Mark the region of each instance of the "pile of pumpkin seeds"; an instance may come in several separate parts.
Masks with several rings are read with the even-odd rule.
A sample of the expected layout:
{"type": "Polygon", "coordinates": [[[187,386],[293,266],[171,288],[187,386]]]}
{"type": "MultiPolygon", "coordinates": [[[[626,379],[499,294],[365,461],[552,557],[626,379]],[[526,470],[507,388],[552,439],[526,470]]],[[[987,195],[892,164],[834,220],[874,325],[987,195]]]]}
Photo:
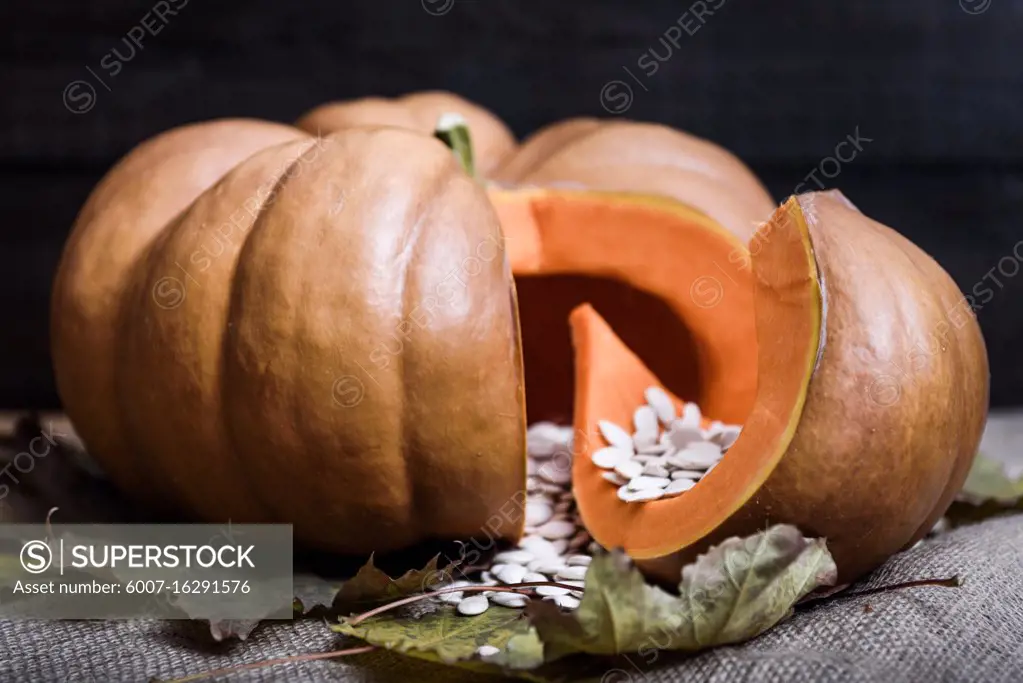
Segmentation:
{"type": "MultiPolygon", "coordinates": [[[[462,580],[451,583],[446,587],[493,586],[513,586],[526,582],[556,582],[563,586],[539,586],[528,589],[536,596],[552,602],[565,610],[573,610],[579,606],[586,572],[596,546],[582,526],[571,489],[573,429],[547,422],[533,424],[527,431],[527,487],[524,508],[525,534],[516,547],[496,554],[489,568],[481,573],[479,580],[462,580]]],[[[493,604],[515,608],[524,608],[530,598],[521,593],[503,591],[453,592],[438,595],[437,600],[456,605],[459,613],[468,616],[482,614],[493,604]]]]}
{"type": "MultiPolygon", "coordinates": [[[[524,608],[532,595],[547,600],[570,612],[578,607],[583,594],[585,576],[594,552],[600,549],[582,525],[572,491],[573,429],[548,422],[532,424],[527,432],[527,488],[524,506],[525,534],[516,547],[497,553],[478,579],[454,581],[445,588],[512,587],[522,583],[549,582],[561,585],[529,587],[528,594],[504,591],[458,591],[439,594],[436,599],[456,606],[458,613],[469,617],[484,613],[492,604],[513,608],[524,608]]],[[[679,417],[669,396],[657,386],[645,391],[647,404],[636,409],[632,433],[608,420],[599,422],[600,432],[609,445],[593,452],[591,456],[608,481],[619,487],[618,497],[631,503],[681,494],[692,487],[715,466],[738,437],[741,428],[715,421],[706,429],[701,429],[701,412],[695,403],[686,403],[679,417]]],[[[484,656],[492,653],[483,645],[479,653],[484,656]]]]}
{"type": "Polygon", "coordinates": [[[605,470],[602,475],[605,480],[618,487],[618,498],[626,502],[645,502],[679,495],[691,489],[718,464],[740,434],[741,427],[714,421],[705,429],[701,427],[702,413],[695,403],[685,403],[681,415],[677,415],[674,403],[665,391],[655,386],[644,391],[647,404],[636,409],[633,418],[634,431],[630,432],[621,426],[603,419],[598,424],[601,435],[609,445],[592,452],[592,463],[605,470]]]}

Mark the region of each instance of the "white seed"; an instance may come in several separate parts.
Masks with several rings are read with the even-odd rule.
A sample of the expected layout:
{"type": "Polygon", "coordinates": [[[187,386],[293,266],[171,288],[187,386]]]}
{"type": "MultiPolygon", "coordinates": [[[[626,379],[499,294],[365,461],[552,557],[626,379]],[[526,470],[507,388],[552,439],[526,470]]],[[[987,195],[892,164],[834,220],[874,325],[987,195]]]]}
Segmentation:
{"type": "Polygon", "coordinates": [[[674,479],[664,490],[665,495],[677,495],[682,493],[691,489],[696,485],[696,481],[689,479],[674,479]]]}
{"type": "Polygon", "coordinates": [[[487,657],[492,656],[497,654],[501,651],[500,648],[490,645],[482,645],[477,648],[477,654],[483,657],[487,657]]]}
{"type": "Polygon", "coordinates": [[[658,477],[662,477],[666,478],[669,477],[669,471],[659,462],[648,462],[640,473],[645,476],[658,477]]]}
{"type": "Polygon", "coordinates": [[[525,596],[517,593],[504,591],[497,591],[488,599],[494,603],[505,607],[518,608],[525,607],[529,599],[525,596]]]}
{"type": "Polygon", "coordinates": [[[553,508],[555,517],[561,513],[569,511],[573,505],[572,501],[563,500],[558,502],[553,508]]]}
{"type": "Polygon", "coordinates": [[[722,454],[720,446],[710,442],[700,442],[691,444],[671,457],[669,462],[683,469],[706,469],[721,460],[722,454]]]}
{"type": "Polygon", "coordinates": [[[539,586],[534,589],[538,595],[545,596],[551,596],[568,595],[570,591],[569,589],[553,586],[539,586]]]}
{"type": "Polygon", "coordinates": [[[558,539],[551,541],[551,544],[558,556],[564,555],[568,549],[568,539],[558,539]]]}
{"type": "Polygon", "coordinates": [[[636,457],[651,455],[656,456],[665,453],[670,448],[670,444],[657,441],[657,442],[637,448],[638,455],[636,457]]]}
{"type": "Polygon", "coordinates": [[[684,425],[699,428],[702,416],[701,412],[697,404],[688,401],[683,408],[681,419],[684,425]]]}
{"type": "Polygon", "coordinates": [[[490,566],[488,571],[495,575],[508,565],[504,563],[495,563],[490,566]]]}
{"type": "Polygon", "coordinates": [[[636,432],[643,434],[653,434],[655,438],[659,431],[658,418],[657,414],[653,408],[647,405],[643,405],[636,409],[633,416],[633,422],[636,432]]]}
{"type": "Polygon", "coordinates": [[[558,551],[550,541],[540,536],[527,536],[519,542],[520,548],[528,551],[537,558],[546,557],[555,557],[559,555],[558,551]]]}
{"type": "MultiPolygon", "coordinates": [[[[508,550],[497,554],[494,558],[494,563],[512,564],[524,564],[528,563],[536,558],[533,553],[523,550],[508,550]]],[[[496,571],[497,565],[495,564],[491,571],[496,571]]]]}
{"type": "Polygon", "coordinates": [[[618,489],[618,498],[625,502],[639,502],[660,499],[664,494],[664,489],[654,489],[630,490],[627,485],[618,489]]]}
{"type": "Polygon", "coordinates": [[[561,561],[556,558],[538,560],[530,563],[528,569],[532,572],[553,576],[565,566],[561,561]]]}
{"type": "Polygon", "coordinates": [[[637,452],[656,444],[660,433],[656,430],[651,432],[641,432],[637,431],[632,434],[632,438],[634,447],[637,452]]]}
{"type": "Polygon", "coordinates": [[[627,450],[631,453],[634,449],[632,439],[628,432],[618,425],[607,420],[599,420],[598,425],[601,434],[610,445],[619,447],[627,450]]]}
{"type": "Polygon", "coordinates": [[[515,564],[508,565],[504,565],[500,571],[493,571],[494,575],[501,581],[507,584],[511,584],[520,583],[527,572],[526,566],[515,564]]]}
{"type": "Polygon", "coordinates": [[[631,460],[620,463],[614,467],[614,471],[623,477],[630,480],[640,475],[644,466],[642,463],[632,460],[631,460]]]}
{"type": "Polygon", "coordinates": [[[639,476],[631,480],[627,486],[631,490],[636,491],[648,489],[663,489],[668,486],[671,480],[665,477],[657,477],[639,476]]]}
{"type": "Polygon", "coordinates": [[[525,524],[531,526],[538,526],[543,524],[551,518],[554,512],[554,508],[548,503],[541,499],[539,500],[527,500],[525,508],[525,524]]]}
{"type": "Polygon", "coordinates": [[[457,606],[457,610],[460,614],[468,616],[473,616],[481,614],[487,610],[489,606],[488,598],[482,595],[472,595],[461,600],[457,606]]]}
{"type": "Polygon", "coordinates": [[[522,582],[523,583],[545,582],[549,580],[548,577],[540,573],[531,571],[526,574],[522,582]]]}
{"type": "Polygon", "coordinates": [[[568,538],[576,533],[576,525],[568,520],[552,520],[543,525],[538,528],[538,533],[546,539],[552,540],[568,538]]]}
{"type": "Polygon", "coordinates": [[[571,468],[562,458],[545,462],[539,469],[539,477],[552,484],[563,485],[571,482],[571,468]]]}
{"type": "Polygon", "coordinates": [[[720,445],[723,450],[726,450],[732,446],[739,437],[742,429],[738,426],[726,425],[720,435],[714,440],[720,445]]]}
{"type": "Polygon", "coordinates": [[[602,478],[618,486],[625,485],[629,480],[616,472],[612,471],[607,471],[602,473],[602,478]]]}
{"type": "Polygon", "coordinates": [[[536,492],[537,492],[549,495],[556,495],[562,492],[563,488],[561,485],[547,481],[539,481],[536,486],[536,492]]]}
{"type": "Polygon", "coordinates": [[[676,420],[671,426],[668,431],[668,442],[670,446],[676,449],[683,449],[694,443],[703,443],[703,436],[702,432],[698,426],[692,426],[683,424],[680,420],[676,420]]]}
{"type": "Polygon", "coordinates": [[[631,450],[627,450],[612,446],[599,449],[592,454],[591,459],[596,466],[605,469],[612,469],[620,462],[627,460],[632,454],[631,450]]]}
{"type": "Polygon", "coordinates": [[[592,561],[592,557],[587,555],[572,555],[565,559],[566,564],[570,566],[588,566],[592,561]]]}
{"type": "Polygon", "coordinates": [[[681,469],[672,471],[670,475],[671,479],[691,479],[697,481],[704,476],[704,472],[699,470],[681,469]]]}
{"type": "Polygon", "coordinates": [[[581,580],[585,579],[588,567],[586,566],[570,566],[563,569],[556,574],[556,578],[559,580],[581,580]]]}
{"type": "Polygon", "coordinates": [[[577,609],[581,603],[579,599],[570,595],[561,595],[557,596],[553,596],[552,600],[557,606],[563,609],[572,610],[577,609]]]}
{"type": "Polygon", "coordinates": [[[537,474],[538,466],[537,461],[532,458],[527,458],[527,476],[534,476],[537,474]]]}
{"type": "Polygon", "coordinates": [[[676,412],[674,403],[665,391],[659,387],[653,386],[645,390],[644,395],[647,402],[655,411],[660,421],[664,424],[668,424],[675,418],[676,412]]]}
{"type": "Polygon", "coordinates": [[[462,600],[464,596],[464,592],[452,592],[450,593],[444,593],[437,596],[437,599],[447,604],[459,604],[462,600]]]}

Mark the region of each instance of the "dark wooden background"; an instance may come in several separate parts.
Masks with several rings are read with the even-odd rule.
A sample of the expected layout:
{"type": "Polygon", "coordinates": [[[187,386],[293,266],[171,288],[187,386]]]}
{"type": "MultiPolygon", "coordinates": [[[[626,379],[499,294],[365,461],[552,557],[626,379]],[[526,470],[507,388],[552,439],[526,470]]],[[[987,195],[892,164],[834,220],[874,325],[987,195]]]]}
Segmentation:
{"type": "Polygon", "coordinates": [[[877,0],[849,2],[706,0],[715,13],[696,25],[689,0],[635,2],[592,0],[375,0],[357,2],[285,0],[167,0],[178,12],[157,30],[114,76],[101,65],[114,47],[128,55],[123,39],[155,5],[124,0],[3,0],[0,4],[0,216],[0,307],[0,407],[56,406],[47,340],[49,287],[64,238],[90,188],[116,159],[143,139],[171,126],[212,117],[244,115],[288,121],[323,100],[433,88],[453,89],[499,112],[520,136],[551,120],[577,115],[609,116],[600,99],[605,84],[619,79],[633,88],[628,117],[666,122],[720,142],[742,156],[781,199],[855,130],[873,141],[828,184],[842,188],[866,213],[898,229],[932,253],[967,291],[985,281],[995,294],[979,313],[991,356],[995,403],[1018,403],[1023,385],[1023,365],[1016,356],[1023,345],[1023,277],[989,272],[1002,261],[1003,274],[1020,265],[1011,252],[1023,234],[1023,0],[877,0]],[[688,11],[691,31],[649,77],[638,62],[651,47],[665,58],[662,36],[688,11]]]}

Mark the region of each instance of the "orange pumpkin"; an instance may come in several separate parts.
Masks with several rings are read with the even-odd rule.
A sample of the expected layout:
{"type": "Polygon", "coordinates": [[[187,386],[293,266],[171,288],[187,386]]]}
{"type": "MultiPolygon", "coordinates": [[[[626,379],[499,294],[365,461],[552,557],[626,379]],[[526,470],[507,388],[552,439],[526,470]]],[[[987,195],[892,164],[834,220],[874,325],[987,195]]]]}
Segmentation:
{"type": "Polygon", "coordinates": [[[66,250],[54,293],[53,340],[58,386],[88,446],[123,487],[204,518],[294,522],[300,541],[350,552],[398,548],[424,538],[493,535],[515,540],[521,520],[502,511],[522,495],[524,434],[523,378],[530,417],[575,422],[574,491],[585,523],[600,544],[623,547],[657,579],[676,580],[680,564],[724,535],[751,532],[778,521],[796,524],[808,535],[827,537],[844,582],[860,575],[927,532],[961,484],[976,448],[987,405],[987,363],[979,328],[948,275],[906,239],[863,216],[840,195],[818,194],[791,199],[779,209],[740,160],[706,141],[651,124],[574,120],[548,127],[517,148],[498,119],[450,95],[434,94],[324,106],[301,119],[302,128],[330,134],[318,141],[294,128],[256,122],[218,122],[179,129],[140,146],[114,169],[89,198],[66,250]],[[678,397],[699,402],[708,417],[746,425],[724,461],[695,488],[681,497],[638,505],[622,503],[586,456],[601,445],[596,420],[627,422],[649,384],[662,384],[678,397]],[[423,135],[449,105],[475,127],[486,191],[463,175],[440,144],[423,135]],[[470,263],[471,282],[422,326],[413,312],[470,263]],[[219,234],[227,243],[215,255],[200,247],[219,234]],[[894,368],[913,367],[891,391],[894,368]],[[369,121],[392,128],[351,128],[369,121]]]}
{"type": "Polygon", "coordinates": [[[106,175],[83,209],[67,244],[54,288],[52,315],[53,358],[60,394],[86,445],[120,486],[139,497],[206,520],[291,521],[298,541],[346,553],[391,550],[436,537],[494,536],[516,538],[522,530],[519,518],[492,523],[491,513],[520,494],[524,479],[525,424],[516,303],[499,223],[483,189],[465,174],[439,140],[397,128],[349,128],[319,139],[279,124],[238,120],[198,124],[170,131],[139,146],[106,175]]]}

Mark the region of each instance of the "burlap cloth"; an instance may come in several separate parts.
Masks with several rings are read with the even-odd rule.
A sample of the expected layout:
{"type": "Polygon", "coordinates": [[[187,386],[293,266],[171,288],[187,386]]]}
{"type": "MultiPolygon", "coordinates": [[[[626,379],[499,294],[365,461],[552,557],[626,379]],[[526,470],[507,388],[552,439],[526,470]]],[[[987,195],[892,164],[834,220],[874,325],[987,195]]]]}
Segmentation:
{"type": "MultiPolygon", "coordinates": [[[[1018,517],[1002,517],[940,535],[892,559],[852,591],[918,579],[960,575],[965,581],[961,588],[921,587],[866,596],[834,599],[799,609],[793,618],[743,646],[718,648],[689,658],[663,654],[655,658],[636,656],[580,672],[580,678],[605,683],[674,683],[684,681],[758,681],[785,683],[796,681],[974,681],[991,683],[1023,680],[1023,528],[1018,517]]],[[[0,621],[0,681],[145,681],[153,677],[172,678],[207,670],[303,653],[322,652],[353,644],[328,631],[321,619],[261,625],[245,642],[213,643],[203,625],[197,623],[146,621],[118,622],[0,621]]],[[[215,678],[232,681],[332,681],[388,683],[410,681],[455,681],[463,683],[501,680],[383,652],[376,652],[337,660],[280,665],[215,678]]],[[[59,491],[36,484],[57,479],[71,498],[84,484],[65,462],[48,458],[5,499],[5,516],[18,518],[20,509],[45,507],[59,491]]],[[[91,510],[88,516],[104,518],[103,511],[91,510]]]]}

